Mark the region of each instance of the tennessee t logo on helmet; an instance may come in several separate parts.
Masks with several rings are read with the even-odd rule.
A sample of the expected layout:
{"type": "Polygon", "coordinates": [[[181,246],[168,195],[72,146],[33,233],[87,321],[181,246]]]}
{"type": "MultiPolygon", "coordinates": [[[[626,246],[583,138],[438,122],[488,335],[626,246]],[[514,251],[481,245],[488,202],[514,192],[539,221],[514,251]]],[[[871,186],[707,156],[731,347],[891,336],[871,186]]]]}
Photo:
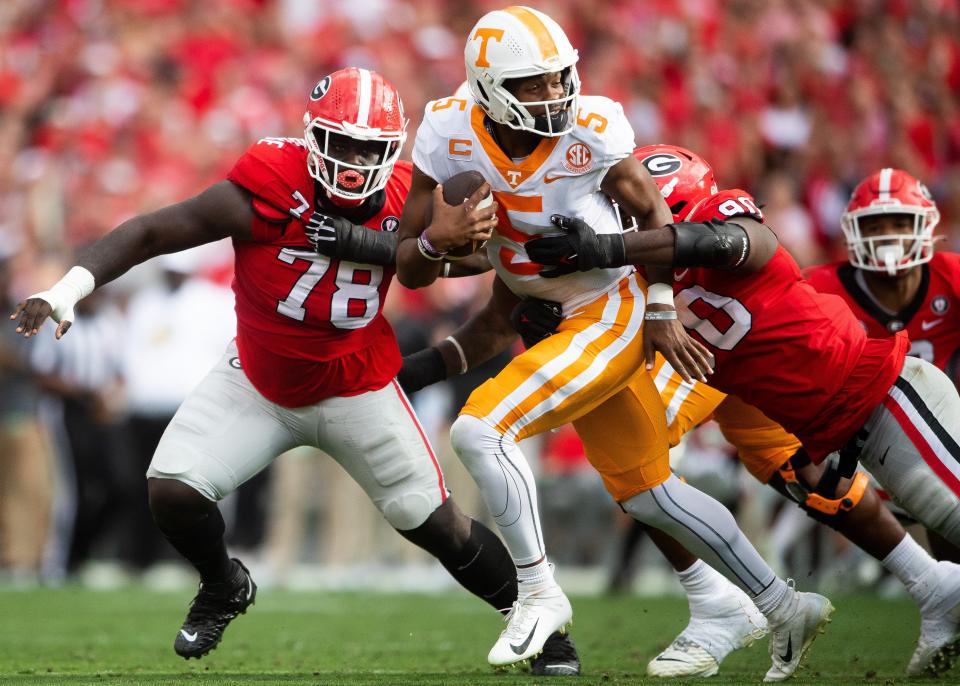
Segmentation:
{"type": "Polygon", "coordinates": [[[564,135],[575,127],[580,83],[576,68],[578,54],[559,25],[552,19],[539,11],[521,6],[513,6],[490,12],[481,18],[470,32],[464,52],[468,86],[474,99],[492,121],[515,129],[552,137],[564,135]],[[507,81],[557,72],[561,74],[565,92],[560,99],[521,103],[505,85],[507,81]],[[540,106],[548,108],[549,114],[535,116],[530,113],[540,106]]]}

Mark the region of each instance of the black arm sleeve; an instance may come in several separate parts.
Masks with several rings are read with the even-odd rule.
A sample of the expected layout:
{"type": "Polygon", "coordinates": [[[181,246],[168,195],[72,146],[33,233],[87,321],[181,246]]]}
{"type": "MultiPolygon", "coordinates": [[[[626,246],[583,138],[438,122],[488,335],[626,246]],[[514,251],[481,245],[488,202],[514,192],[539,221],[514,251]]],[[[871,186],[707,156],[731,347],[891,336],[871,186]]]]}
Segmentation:
{"type": "Polygon", "coordinates": [[[418,391],[425,387],[446,379],[447,375],[446,365],[441,352],[437,347],[433,346],[413,353],[404,357],[402,367],[397,376],[397,381],[406,393],[410,394],[418,391]]]}
{"type": "Polygon", "coordinates": [[[385,266],[393,266],[396,262],[397,249],[399,242],[398,234],[384,231],[379,231],[341,220],[337,222],[337,257],[351,261],[367,264],[375,264],[385,266]]]}
{"type": "Polygon", "coordinates": [[[746,261],[750,253],[750,242],[746,230],[736,223],[712,220],[704,222],[683,222],[669,225],[675,233],[673,267],[705,267],[732,270],[736,269],[746,261]]]}

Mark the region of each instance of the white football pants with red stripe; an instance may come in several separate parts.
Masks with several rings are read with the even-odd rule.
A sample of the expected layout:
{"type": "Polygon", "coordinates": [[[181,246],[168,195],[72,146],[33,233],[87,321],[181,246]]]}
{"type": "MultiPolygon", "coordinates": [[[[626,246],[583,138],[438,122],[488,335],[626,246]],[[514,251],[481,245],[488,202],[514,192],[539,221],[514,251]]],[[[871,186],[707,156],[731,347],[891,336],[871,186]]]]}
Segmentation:
{"type": "Polygon", "coordinates": [[[401,531],[417,528],[449,497],[440,465],[402,390],[395,380],[378,390],[345,397],[331,397],[301,408],[287,408],[269,401],[254,388],[240,366],[234,341],[220,361],[186,398],[163,435],[147,473],[147,477],[174,479],[190,486],[210,500],[219,501],[269,465],[279,454],[298,446],[312,446],[325,452],[340,464],[361,487],[391,526],[401,531]]]}
{"type": "Polygon", "coordinates": [[[936,531],[953,544],[960,546],[960,412],[960,396],[949,378],[935,366],[918,358],[907,357],[899,377],[890,388],[882,403],[874,411],[863,428],[868,432],[859,461],[875,478],[893,500],[925,527],[936,531]]]}

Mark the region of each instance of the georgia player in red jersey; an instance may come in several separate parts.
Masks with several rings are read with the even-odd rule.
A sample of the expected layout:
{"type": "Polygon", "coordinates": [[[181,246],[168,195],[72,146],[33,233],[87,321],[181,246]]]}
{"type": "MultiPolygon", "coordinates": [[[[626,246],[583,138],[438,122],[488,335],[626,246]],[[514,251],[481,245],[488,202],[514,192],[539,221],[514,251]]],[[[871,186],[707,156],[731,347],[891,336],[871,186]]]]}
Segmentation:
{"type": "MultiPolygon", "coordinates": [[[[537,263],[577,267],[618,266],[617,256],[627,263],[673,264],[677,307],[682,324],[708,345],[717,362],[710,384],[755,406],[799,438],[815,465],[837,450],[840,458],[820,478],[842,479],[851,476],[858,459],[911,515],[952,542],[960,541],[960,483],[936,467],[960,462],[960,398],[947,377],[929,362],[905,357],[909,343],[902,333],[886,339],[871,339],[840,298],[818,292],[802,279],[797,265],[762,223],[752,198],[741,190],[702,195],[685,216],[690,222],[656,230],[612,236],[596,236],[581,219],[556,218],[565,235],[530,241],[527,252],[537,263]]],[[[920,602],[924,628],[907,671],[940,673],[951,666],[960,648],[960,586],[957,566],[946,562],[935,563],[906,535],[883,558],[908,587],[925,593],[920,602]]]]}
{"type": "MultiPolygon", "coordinates": [[[[960,277],[960,254],[934,251],[934,231],[941,216],[926,186],[904,170],[885,168],[866,177],[854,189],[841,221],[849,255],[848,261],[806,268],[804,275],[817,290],[841,296],[871,337],[884,338],[905,330],[911,341],[909,354],[924,359],[945,371],[956,385],[960,380],[960,277]]],[[[940,558],[960,561],[959,551],[933,532],[929,542],[940,558]]],[[[950,461],[935,468],[946,474],[960,474],[955,462],[950,461]]]]}
{"type": "MultiPolygon", "coordinates": [[[[127,221],[77,255],[77,264],[57,285],[20,303],[11,318],[18,320],[17,331],[32,337],[49,316],[58,321],[57,338],[68,332],[75,302],[148,258],[229,237],[234,244],[237,337],[218,364],[183,403],[162,438],[147,474],[151,510],[161,532],[200,573],[200,587],[174,643],[178,655],[199,658],[218,644],[228,623],[255,601],[256,587],[244,565],[228,557],[223,540],[224,523],[216,503],[287,450],[301,444],[320,448],[339,462],[367,493],[389,523],[407,539],[433,553],[462,585],[498,609],[510,607],[518,595],[514,565],[505,547],[490,530],[463,514],[449,497],[440,466],[394,377],[400,366],[400,351],[380,308],[394,271],[397,220],[410,185],[411,165],[397,161],[406,136],[406,121],[397,90],[378,73],[349,67],[323,78],[311,92],[305,116],[305,138],[262,138],[243,155],[226,178],[191,199],[127,221]]],[[[466,240],[489,233],[496,209],[446,205],[438,191],[433,208],[435,231],[466,240]]],[[[579,668],[571,642],[557,638],[557,648],[579,668]]]]}

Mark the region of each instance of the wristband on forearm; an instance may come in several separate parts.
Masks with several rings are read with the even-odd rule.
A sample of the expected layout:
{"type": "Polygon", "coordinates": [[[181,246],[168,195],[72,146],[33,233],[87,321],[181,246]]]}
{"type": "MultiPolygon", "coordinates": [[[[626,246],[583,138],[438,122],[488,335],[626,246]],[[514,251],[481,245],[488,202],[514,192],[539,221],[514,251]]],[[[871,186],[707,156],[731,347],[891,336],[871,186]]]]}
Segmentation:
{"type": "Polygon", "coordinates": [[[648,285],[647,301],[647,305],[661,304],[664,305],[674,306],[673,290],[671,285],[662,283],[652,283],[648,285]]]}
{"type": "Polygon", "coordinates": [[[417,247],[423,257],[431,261],[439,261],[443,259],[447,253],[446,251],[441,251],[435,248],[430,242],[426,235],[426,228],[419,236],[417,240],[417,247]]]}
{"type": "Polygon", "coordinates": [[[457,339],[451,335],[443,339],[452,344],[456,351],[457,351],[460,363],[460,369],[459,374],[463,374],[467,372],[469,368],[468,362],[463,348],[457,339]]]}

